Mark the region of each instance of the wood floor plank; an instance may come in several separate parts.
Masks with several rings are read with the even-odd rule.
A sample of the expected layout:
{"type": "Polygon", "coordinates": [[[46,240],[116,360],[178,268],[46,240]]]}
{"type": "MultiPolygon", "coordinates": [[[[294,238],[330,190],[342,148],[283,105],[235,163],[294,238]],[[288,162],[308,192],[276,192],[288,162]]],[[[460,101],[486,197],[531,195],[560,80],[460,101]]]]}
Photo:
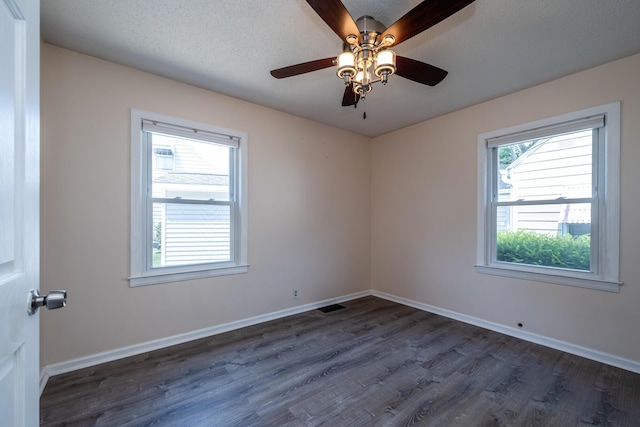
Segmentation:
{"type": "Polygon", "coordinates": [[[371,296],[343,303],[345,308],[324,314],[316,310],[50,378],[41,398],[41,426],[368,426],[622,426],[640,427],[640,375],[371,296]]]}

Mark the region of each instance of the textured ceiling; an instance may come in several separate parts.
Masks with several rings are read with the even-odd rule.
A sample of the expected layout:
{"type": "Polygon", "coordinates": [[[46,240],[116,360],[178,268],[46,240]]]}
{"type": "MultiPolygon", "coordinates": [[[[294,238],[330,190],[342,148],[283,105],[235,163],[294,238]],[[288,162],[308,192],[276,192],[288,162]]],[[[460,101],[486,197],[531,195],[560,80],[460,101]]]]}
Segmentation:
{"type": "MultiPolygon", "coordinates": [[[[449,71],[449,75],[436,87],[425,86],[393,75],[386,86],[376,85],[364,104],[360,103],[357,108],[340,106],[344,87],[331,68],[281,80],[270,77],[269,70],[302,62],[334,56],[341,52],[342,42],[304,0],[273,0],[266,2],[251,0],[90,0],[42,0],[41,5],[43,41],[86,54],[160,75],[368,136],[375,136],[515,91],[640,52],[640,0],[478,0],[455,15],[394,48],[398,54],[432,64],[449,71]]],[[[418,4],[420,0],[343,0],[354,19],[368,14],[388,26],[418,4]]]]}

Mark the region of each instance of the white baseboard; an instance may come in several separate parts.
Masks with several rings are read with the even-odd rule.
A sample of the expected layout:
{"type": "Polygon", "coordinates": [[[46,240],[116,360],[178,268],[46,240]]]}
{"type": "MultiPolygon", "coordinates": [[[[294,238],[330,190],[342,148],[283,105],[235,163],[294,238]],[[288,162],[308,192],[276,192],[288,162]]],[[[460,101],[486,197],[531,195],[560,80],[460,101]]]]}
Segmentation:
{"type": "Polygon", "coordinates": [[[49,367],[44,367],[41,371],[40,375],[39,392],[41,396],[43,392],[50,377],[50,373],[49,375],[47,368],[49,367]]]}
{"type": "Polygon", "coordinates": [[[448,310],[378,291],[372,291],[371,295],[384,299],[432,313],[490,330],[538,344],[572,354],[603,363],[640,374],[640,362],[634,361],[562,341],[536,334],[491,322],[478,318],[448,310]]]}
{"type": "Polygon", "coordinates": [[[40,393],[42,393],[50,377],[80,369],[128,357],[214,335],[239,329],[245,327],[316,309],[328,305],[335,304],[371,295],[401,304],[494,331],[600,362],[640,374],[640,363],[584,347],[509,327],[470,316],[382,292],[369,290],[348,295],[294,307],[245,319],[160,339],[100,353],[67,361],[46,366],[42,369],[40,379],[40,393]]]}
{"type": "Polygon", "coordinates": [[[371,291],[363,291],[357,293],[329,299],[286,309],[253,317],[198,330],[108,351],[46,366],[41,370],[40,381],[40,393],[42,394],[49,378],[53,376],[128,357],[203,338],[223,333],[312,310],[329,305],[347,301],[372,295],[371,291]]]}

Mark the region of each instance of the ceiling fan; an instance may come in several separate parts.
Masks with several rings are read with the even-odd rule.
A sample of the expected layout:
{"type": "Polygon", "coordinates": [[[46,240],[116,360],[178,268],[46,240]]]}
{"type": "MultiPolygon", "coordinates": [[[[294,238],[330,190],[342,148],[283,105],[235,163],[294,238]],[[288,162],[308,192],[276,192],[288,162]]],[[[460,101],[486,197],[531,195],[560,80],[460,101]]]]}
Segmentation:
{"type": "Polygon", "coordinates": [[[385,85],[391,75],[396,74],[407,79],[430,86],[435,86],[445,78],[448,72],[435,66],[397,55],[389,48],[397,45],[435,25],[464,8],[475,0],[424,0],[386,29],[382,24],[369,16],[364,16],[355,21],[340,0],[305,0],[315,11],[344,42],[344,51],[336,57],[325,58],[276,69],[271,71],[272,76],[279,79],[298,75],[330,67],[336,65],[337,75],[346,85],[341,106],[357,105],[358,101],[365,98],[372,89],[372,84],[380,82],[385,85]]]}

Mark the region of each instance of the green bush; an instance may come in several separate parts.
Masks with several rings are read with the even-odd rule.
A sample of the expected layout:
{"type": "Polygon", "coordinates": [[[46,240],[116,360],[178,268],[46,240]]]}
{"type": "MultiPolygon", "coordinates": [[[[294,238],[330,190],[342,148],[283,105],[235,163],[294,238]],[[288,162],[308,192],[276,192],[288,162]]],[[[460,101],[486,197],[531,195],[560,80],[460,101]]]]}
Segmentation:
{"type": "Polygon", "coordinates": [[[158,245],[160,246],[162,243],[162,224],[163,223],[159,222],[155,224],[155,235],[157,242],[158,245]]]}
{"type": "Polygon", "coordinates": [[[516,232],[499,232],[497,236],[497,261],[573,269],[590,271],[590,235],[584,235],[573,237],[569,235],[555,237],[523,231],[516,232]]]}

